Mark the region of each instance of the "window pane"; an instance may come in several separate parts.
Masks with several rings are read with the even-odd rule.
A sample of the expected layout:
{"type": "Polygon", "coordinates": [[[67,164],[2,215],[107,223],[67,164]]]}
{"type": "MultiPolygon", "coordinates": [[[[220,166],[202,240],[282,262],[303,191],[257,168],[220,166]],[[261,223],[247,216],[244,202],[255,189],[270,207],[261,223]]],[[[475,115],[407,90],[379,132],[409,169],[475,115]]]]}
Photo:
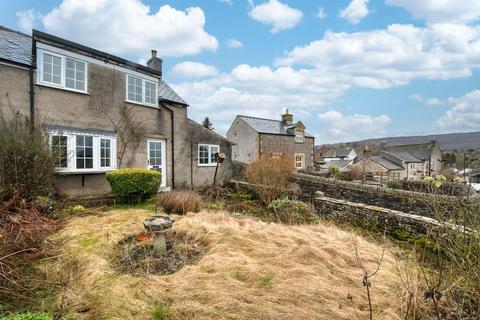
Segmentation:
{"type": "Polygon", "coordinates": [[[100,139],[100,163],[101,167],[110,167],[110,140],[108,139],[100,139]]]}
{"type": "Polygon", "coordinates": [[[76,150],[76,163],[77,169],[89,169],[93,168],[93,136],[88,136],[76,135],[76,142],[77,143],[76,150]]]}
{"type": "Polygon", "coordinates": [[[89,169],[93,168],[93,159],[86,159],[85,162],[85,168],[89,169]]]}
{"type": "Polygon", "coordinates": [[[86,72],[86,63],[76,60],[70,58],[66,58],[66,81],[65,85],[66,87],[78,90],[85,91],[86,72]]]}
{"type": "Polygon", "coordinates": [[[84,169],[84,160],[82,159],[78,159],[77,157],[76,164],[76,168],[79,169],[84,169]]]}
{"type": "Polygon", "coordinates": [[[66,168],[67,166],[67,137],[63,136],[54,135],[51,139],[52,152],[54,157],[55,157],[55,166],[58,168],[66,168]]]}

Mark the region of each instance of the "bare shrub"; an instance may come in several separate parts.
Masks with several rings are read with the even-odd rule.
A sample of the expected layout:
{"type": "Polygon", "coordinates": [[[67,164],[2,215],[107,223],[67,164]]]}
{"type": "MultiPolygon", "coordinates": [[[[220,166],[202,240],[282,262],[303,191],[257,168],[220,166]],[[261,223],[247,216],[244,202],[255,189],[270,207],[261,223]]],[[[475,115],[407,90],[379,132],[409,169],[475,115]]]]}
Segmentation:
{"type": "Polygon", "coordinates": [[[166,213],[171,214],[185,214],[189,212],[199,212],[201,205],[201,197],[194,192],[188,191],[170,191],[172,192],[167,192],[159,196],[158,203],[163,208],[166,213]]]}
{"type": "Polygon", "coordinates": [[[27,200],[32,200],[35,196],[48,194],[52,189],[55,164],[55,158],[50,149],[47,137],[43,130],[38,127],[32,128],[29,123],[18,114],[13,115],[13,117],[8,118],[0,110],[0,200],[8,200],[12,195],[13,189],[20,193],[19,196],[27,200]]]}
{"type": "Polygon", "coordinates": [[[279,157],[262,157],[258,160],[248,165],[246,169],[246,177],[247,181],[255,185],[255,188],[261,201],[267,205],[277,198],[289,187],[289,183],[288,179],[294,170],[293,159],[288,156],[283,156],[279,157]]]}

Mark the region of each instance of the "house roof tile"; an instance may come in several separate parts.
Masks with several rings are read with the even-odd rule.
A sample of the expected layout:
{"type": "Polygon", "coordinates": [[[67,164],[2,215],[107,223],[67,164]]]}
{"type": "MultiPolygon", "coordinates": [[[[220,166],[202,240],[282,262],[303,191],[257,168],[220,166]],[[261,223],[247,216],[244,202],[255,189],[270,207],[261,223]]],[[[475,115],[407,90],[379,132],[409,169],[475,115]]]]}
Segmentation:
{"type": "Polygon", "coordinates": [[[174,102],[185,105],[189,104],[179,96],[164,80],[161,80],[159,84],[158,92],[159,96],[160,99],[174,102]]]}
{"type": "MultiPolygon", "coordinates": [[[[274,134],[290,135],[294,135],[293,129],[296,125],[283,125],[281,121],[269,119],[253,117],[241,115],[239,117],[241,118],[249,125],[259,133],[274,134]]],[[[305,131],[305,137],[313,137],[312,135],[305,131]]]]}
{"type": "Polygon", "coordinates": [[[20,32],[16,31],[0,26],[0,58],[6,60],[26,65],[32,65],[32,51],[31,53],[32,46],[31,37],[27,35],[20,32]]]}

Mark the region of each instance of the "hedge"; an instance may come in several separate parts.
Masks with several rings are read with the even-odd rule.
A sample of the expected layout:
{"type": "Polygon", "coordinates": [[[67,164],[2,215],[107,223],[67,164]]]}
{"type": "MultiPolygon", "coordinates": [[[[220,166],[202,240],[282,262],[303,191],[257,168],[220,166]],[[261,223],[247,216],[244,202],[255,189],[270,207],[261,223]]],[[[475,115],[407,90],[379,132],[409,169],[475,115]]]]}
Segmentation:
{"type": "Polygon", "coordinates": [[[161,179],[161,174],[157,171],[140,168],[127,168],[113,171],[107,173],[106,177],[112,189],[113,194],[120,198],[126,198],[130,199],[131,196],[137,196],[142,199],[146,199],[158,192],[161,179]]]}

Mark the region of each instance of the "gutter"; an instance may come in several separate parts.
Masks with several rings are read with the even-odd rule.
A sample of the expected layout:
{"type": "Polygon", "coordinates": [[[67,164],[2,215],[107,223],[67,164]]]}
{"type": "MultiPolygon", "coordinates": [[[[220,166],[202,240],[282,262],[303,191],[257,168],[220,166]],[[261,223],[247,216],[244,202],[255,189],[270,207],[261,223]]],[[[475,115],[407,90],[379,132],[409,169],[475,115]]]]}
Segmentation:
{"type": "Polygon", "coordinates": [[[172,189],[175,188],[175,157],[174,159],[175,143],[174,145],[175,138],[174,115],[174,111],[167,106],[165,105],[161,102],[159,102],[160,107],[161,106],[169,112],[171,117],[171,150],[172,172],[172,189]]]}

